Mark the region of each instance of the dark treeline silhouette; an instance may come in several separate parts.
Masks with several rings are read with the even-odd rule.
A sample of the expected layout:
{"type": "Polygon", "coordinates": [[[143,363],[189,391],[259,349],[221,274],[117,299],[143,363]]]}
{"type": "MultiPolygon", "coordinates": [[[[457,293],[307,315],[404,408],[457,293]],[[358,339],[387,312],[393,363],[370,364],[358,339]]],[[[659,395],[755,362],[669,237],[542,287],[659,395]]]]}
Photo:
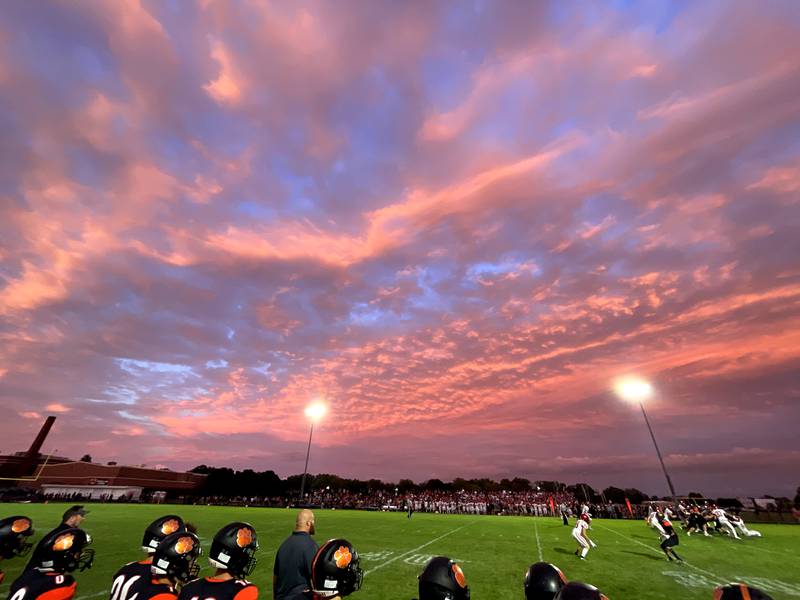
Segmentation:
{"type": "MultiPolygon", "coordinates": [[[[557,481],[542,480],[533,482],[524,478],[502,479],[498,481],[486,478],[472,479],[457,478],[449,482],[434,478],[418,483],[408,479],[402,479],[397,482],[386,482],[376,479],[365,480],[344,478],[331,474],[308,474],[306,481],[306,489],[309,493],[327,489],[355,494],[386,493],[453,492],[458,491],[492,493],[504,491],[511,492],[540,492],[544,494],[570,494],[577,499],[595,503],[601,502],[624,503],[626,498],[635,505],[651,498],[635,488],[624,489],[609,487],[599,492],[586,483],[567,484],[557,481]]],[[[299,496],[302,474],[292,475],[284,479],[271,470],[260,472],[249,469],[238,471],[231,468],[200,465],[190,471],[207,475],[203,488],[197,491],[199,495],[221,497],[242,497],[253,496],[277,498],[299,496]]]]}

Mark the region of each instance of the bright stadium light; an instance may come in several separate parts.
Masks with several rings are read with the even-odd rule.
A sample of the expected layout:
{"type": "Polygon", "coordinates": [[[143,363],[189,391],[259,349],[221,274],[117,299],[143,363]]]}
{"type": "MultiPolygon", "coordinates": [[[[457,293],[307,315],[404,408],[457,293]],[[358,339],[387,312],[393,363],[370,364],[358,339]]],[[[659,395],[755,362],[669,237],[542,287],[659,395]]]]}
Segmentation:
{"type": "Polygon", "coordinates": [[[304,414],[311,422],[309,438],[303,476],[301,482],[300,499],[302,503],[304,498],[305,484],[307,475],[309,458],[314,426],[315,423],[319,423],[327,413],[327,406],[322,400],[317,400],[305,408],[304,414]]]}
{"type": "Polygon", "coordinates": [[[312,425],[318,422],[326,415],[327,411],[327,406],[321,401],[317,401],[307,406],[304,412],[307,417],[312,421],[312,425]]]}
{"type": "Polygon", "coordinates": [[[648,381],[640,377],[630,376],[617,379],[614,383],[614,388],[618,396],[626,402],[634,404],[638,403],[640,407],[654,446],[674,502],[676,496],[674,486],[666,468],[665,464],[644,407],[644,401],[653,396],[653,387],[648,381]]]}
{"type": "Polygon", "coordinates": [[[633,403],[641,403],[650,398],[653,393],[652,385],[647,381],[638,377],[625,377],[617,380],[614,385],[616,393],[625,401],[633,403]]]}

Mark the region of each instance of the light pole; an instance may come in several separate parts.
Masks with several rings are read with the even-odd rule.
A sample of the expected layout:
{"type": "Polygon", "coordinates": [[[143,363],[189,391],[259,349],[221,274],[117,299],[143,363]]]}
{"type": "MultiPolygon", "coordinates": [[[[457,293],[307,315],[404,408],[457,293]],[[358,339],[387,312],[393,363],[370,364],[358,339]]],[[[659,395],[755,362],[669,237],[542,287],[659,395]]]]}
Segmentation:
{"type": "Polygon", "coordinates": [[[615,389],[618,395],[624,400],[631,403],[638,403],[642,413],[653,443],[672,497],[673,503],[676,501],[676,494],[673,484],[666,467],[644,407],[644,401],[652,396],[653,392],[651,384],[644,379],[633,377],[629,377],[618,380],[615,384],[615,389]]]}
{"type": "Polygon", "coordinates": [[[304,410],[305,414],[309,419],[311,424],[306,456],[303,476],[301,481],[300,500],[302,503],[304,499],[305,484],[307,475],[309,458],[314,426],[315,423],[320,421],[323,418],[327,411],[327,407],[323,402],[319,401],[311,404],[304,410]]]}

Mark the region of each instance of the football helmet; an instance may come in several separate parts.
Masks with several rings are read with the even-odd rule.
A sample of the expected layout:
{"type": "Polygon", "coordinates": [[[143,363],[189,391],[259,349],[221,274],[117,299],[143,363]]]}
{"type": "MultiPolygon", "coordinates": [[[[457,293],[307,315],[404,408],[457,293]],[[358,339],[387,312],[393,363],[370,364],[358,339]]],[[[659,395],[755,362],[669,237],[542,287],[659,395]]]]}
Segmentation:
{"type": "Polygon", "coordinates": [[[69,529],[51,532],[41,541],[41,550],[35,567],[60,573],[71,572],[77,569],[84,571],[92,567],[95,551],[87,547],[91,544],[91,538],[86,532],[78,528],[69,528],[69,529]]]}
{"type": "Polygon", "coordinates": [[[165,576],[176,582],[184,583],[197,578],[200,570],[197,559],[202,553],[199,538],[194,534],[186,531],[172,533],[164,538],[155,550],[151,567],[151,572],[155,575],[165,576]]]}
{"type": "Polygon", "coordinates": [[[549,563],[543,562],[538,562],[530,566],[526,572],[524,580],[524,584],[525,596],[527,600],[552,600],[558,592],[567,582],[562,572],[555,566],[549,563]]]}
{"type": "Polygon", "coordinates": [[[359,554],[350,542],[344,539],[333,539],[320,546],[313,560],[311,570],[312,592],[319,598],[338,597],[345,597],[360,589],[363,578],[363,572],[359,565],[359,554]]]}
{"type": "Polygon", "coordinates": [[[568,582],[557,594],[554,600],[607,600],[609,599],[595,587],[591,585],[579,582],[568,582]]]}
{"type": "Polygon", "coordinates": [[[0,520],[0,558],[6,559],[10,559],[16,556],[24,556],[30,551],[32,544],[26,539],[33,535],[34,531],[32,524],[32,520],[28,517],[22,516],[13,516],[0,520]]]}
{"type": "Polygon", "coordinates": [[[168,535],[178,532],[182,532],[186,531],[185,523],[181,517],[176,515],[165,515],[152,522],[145,530],[142,541],[141,547],[143,551],[149,554],[153,554],[161,541],[165,539],[168,535]]]}
{"type": "Polygon", "coordinates": [[[458,564],[446,556],[436,556],[429,561],[419,576],[419,600],[470,600],[470,591],[464,573],[458,564]]]}
{"type": "Polygon", "coordinates": [[[591,515],[588,513],[582,513],[580,516],[580,518],[588,523],[591,523],[592,519],[591,520],[591,515]]]}
{"type": "Polygon", "coordinates": [[[236,577],[243,579],[251,573],[256,566],[257,560],[254,556],[259,547],[256,532],[252,525],[242,522],[233,522],[220,529],[214,537],[209,554],[209,561],[213,567],[226,570],[236,577]]]}
{"type": "Polygon", "coordinates": [[[750,587],[742,583],[732,583],[727,585],[717,587],[714,592],[713,600],[773,600],[770,596],[758,589],[750,587]]]}

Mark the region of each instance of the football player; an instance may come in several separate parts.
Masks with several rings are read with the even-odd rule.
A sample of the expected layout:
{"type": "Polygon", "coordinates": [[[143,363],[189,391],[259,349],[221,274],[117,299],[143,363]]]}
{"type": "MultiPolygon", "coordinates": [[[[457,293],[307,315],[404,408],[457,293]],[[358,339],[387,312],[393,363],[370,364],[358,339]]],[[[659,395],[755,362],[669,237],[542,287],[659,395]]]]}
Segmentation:
{"type": "Polygon", "coordinates": [[[606,596],[595,587],[581,582],[569,582],[561,589],[555,597],[555,600],[609,600],[606,596]]]}
{"type": "Polygon", "coordinates": [[[9,600],[70,600],[74,597],[77,587],[77,581],[69,574],[77,569],[82,571],[91,568],[94,556],[94,550],[87,548],[92,539],[83,530],[76,528],[67,529],[51,532],[43,538],[39,545],[40,551],[37,562],[32,568],[26,569],[10,586],[9,600]]]}
{"type": "Polygon", "coordinates": [[[742,583],[734,583],[723,586],[720,586],[715,589],[713,599],[716,600],[773,600],[770,596],[758,589],[750,587],[742,583]]]}
{"type": "Polygon", "coordinates": [[[34,549],[25,570],[36,568],[41,561],[40,553],[43,549],[42,543],[53,534],[73,528],[79,528],[89,511],[85,509],[82,505],[73,505],[63,513],[61,523],[41,539],[34,549]]]}
{"type": "Polygon", "coordinates": [[[220,529],[214,537],[209,554],[209,563],[217,569],[213,576],[193,580],[182,588],[179,595],[179,600],[257,600],[259,592],[257,587],[245,579],[255,568],[257,561],[255,554],[259,546],[255,529],[250,524],[242,522],[233,522],[220,529]]]}
{"type": "MultiPolygon", "coordinates": [[[[34,532],[31,519],[24,516],[13,516],[0,520],[0,561],[24,556],[30,551],[32,544],[27,540],[34,532]]],[[[3,572],[0,568],[0,584],[5,577],[3,572]]]]}
{"type": "Polygon", "coordinates": [[[449,558],[444,556],[436,556],[429,561],[418,578],[419,582],[419,600],[470,600],[470,591],[465,576],[460,566],[449,558]]]}
{"type": "Polygon", "coordinates": [[[360,589],[363,578],[363,572],[359,565],[359,555],[353,546],[345,539],[333,539],[320,546],[313,560],[311,574],[312,593],[314,600],[345,597],[360,589]]]}
{"type": "Polygon", "coordinates": [[[718,524],[718,528],[723,528],[730,535],[735,539],[741,539],[737,534],[733,526],[728,519],[725,511],[719,507],[715,507],[711,511],[715,518],[718,524]]]}
{"type": "Polygon", "coordinates": [[[679,544],[678,536],[671,522],[665,517],[661,523],[662,528],[665,532],[660,546],[669,561],[676,559],[682,562],[682,559],[677,554],[673,548],[679,544]]]}
{"type": "MultiPolygon", "coordinates": [[[[141,548],[145,555],[144,559],[126,564],[115,573],[112,579],[112,599],[114,589],[113,585],[118,585],[122,588],[133,578],[148,581],[151,577],[151,567],[153,556],[159,544],[169,535],[175,533],[186,532],[186,527],[182,518],[176,515],[165,515],[153,521],[145,530],[142,540],[141,548]]],[[[114,600],[127,600],[123,596],[114,600]]]]}
{"type": "Polygon", "coordinates": [[[655,529],[659,534],[659,536],[663,536],[665,533],[661,525],[662,516],[657,511],[651,507],[648,515],[646,520],[649,526],[655,529]]]}
{"type": "Polygon", "coordinates": [[[563,588],[567,581],[562,572],[555,566],[549,563],[543,562],[538,562],[530,566],[526,572],[524,580],[525,600],[553,600],[557,593],[563,588]]]}
{"type": "Polygon", "coordinates": [[[730,515],[729,519],[732,524],[739,529],[744,536],[751,537],[762,537],[762,534],[758,531],[749,529],[745,524],[743,520],[740,516],[734,516],[730,515]]]}
{"type": "Polygon", "coordinates": [[[199,540],[194,533],[183,531],[168,535],[158,544],[152,557],[150,572],[143,576],[137,574],[130,576],[123,574],[114,579],[111,589],[111,600],[177,600],[176,587],[196,578],[199,572],[199,566],[196,562],[201,552],[199,540]]]}
{"type": "Polygon", "coordinates": [[[694,507],[689,514],[687,518],[687,528],[686,532],[689,537],[692,533],[702,531],[704,536],[711,537],[707,530],[707,521],[701,513],[699,507],[694,507]]]}
{"type": "Polygon", "coordinates": [[[587,514],[582,514],[577,520],[574,528],[571,533],[573,538],[577,541],[578,545],[575,554],[579,556],[584,561],[590,548],[596,547],[596,544],[589,538],[588,533],[591,517],[587,514]]]}

